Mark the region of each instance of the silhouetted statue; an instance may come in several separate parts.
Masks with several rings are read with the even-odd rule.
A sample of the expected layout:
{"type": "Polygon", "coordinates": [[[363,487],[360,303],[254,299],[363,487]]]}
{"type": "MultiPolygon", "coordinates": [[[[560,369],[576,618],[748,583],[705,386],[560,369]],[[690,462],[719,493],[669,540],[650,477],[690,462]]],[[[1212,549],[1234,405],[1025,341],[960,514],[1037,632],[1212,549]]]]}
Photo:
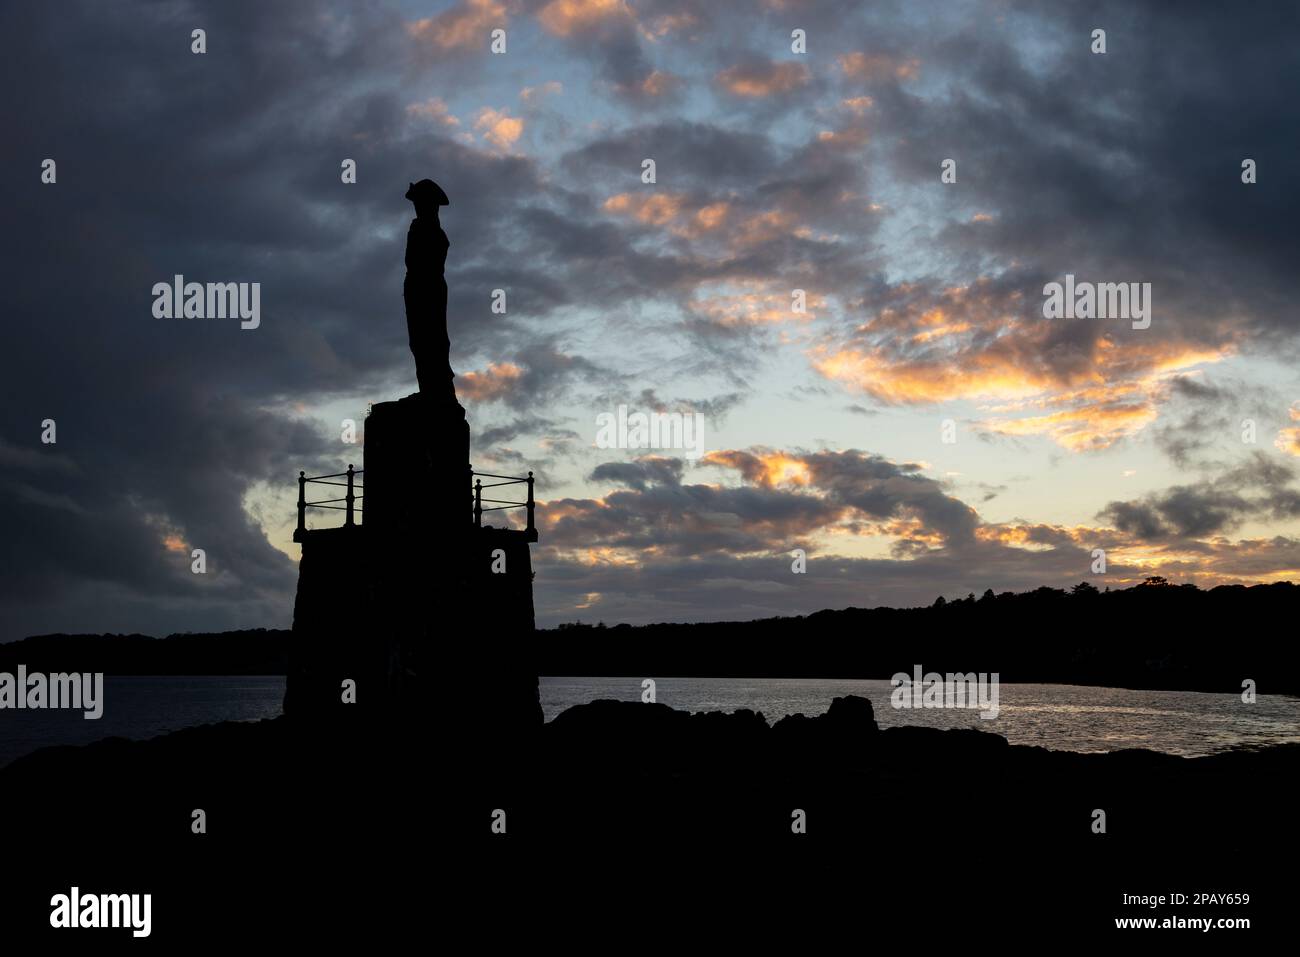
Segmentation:
{"type": "Polygon", "coordinates": [[[416,215],[409,228],[405,255],[406,273],[403,289],[410,347],[415,360],[420,392],[426,398],[455,397],[449,356],[450,344],[447,323],[448,290],[444,273],[449,241],[439,222],[439,208],[450,203],[443,190],[429,178],[410,184],[405,197],[414,204],[416,215]]]}
{"type": "Polygon", "coordinates": [[[470,426],[454,388],[447,323],[448,286],[443,273],[449,244],[438,214],[449,198],[431,179],[421,179],[405,193],[417,212],[407,237],[403,291],[411,347],[420,385],[420,393],[373,404],[366,419],[363,463],[362,521],[333,528],[307,529],[301,520],[294,538],[302,547],[285,711],[308,723],[400,720],[424,725],[435,714],[451,716],[482,712],[478,732],[461,736],[460,750],[468,779],[481,780],[478,765],[500,766],[511,774],[523,773],[509,755],[528,750],[543,722],[531,645],[535,625],[530,547],[536,540],[531,478],[526,480],[528,529],[494,527],[481,518],[501,515],[494,476],[476,493],[470,458],[470,426]],[[480,615],[492,640],[445,642],[445,634],[466,634],[469,621],[480,615]],[[441,675],[474,676],[451,691],[441,687],[441,675]],[[336,596],[355,587],[359,597],[341,610],[336,596]],[[346,702],[340,692],[345,682],[355,682],[356,699],[346,702]]]}

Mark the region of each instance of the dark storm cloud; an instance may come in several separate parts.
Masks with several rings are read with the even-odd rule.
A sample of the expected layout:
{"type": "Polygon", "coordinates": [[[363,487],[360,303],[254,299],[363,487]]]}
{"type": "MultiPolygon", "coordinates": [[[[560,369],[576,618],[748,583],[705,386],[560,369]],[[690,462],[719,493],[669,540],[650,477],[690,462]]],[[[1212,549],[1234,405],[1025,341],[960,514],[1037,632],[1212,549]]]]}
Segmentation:
{"type": "MultiPolygon", "coordinates": [[[[939,533],[953,548],[969,542],[979,521],[978,516],[968,505],[948,495],[937,481],[920,474],[921,467],[914,464],[896,464],[880,456],[850,451],[841,453],[823,452],[803,454],[797,457],[809,469],[810,485],[824,493],[829,501],[844,505],[869,518],[885,519],[907,514],[916,516],[927,530],[939,533]]],[[[751,482],[759,477],[762,466],[752,459],[738,459],[735,464],[751,482]]]]}
{"type": "Polygon", "coordinates": [[[506,425],[484,429],[473,437],[475,444],[487,450],[495,445],[513,442],[521,436],[551,432],[558,424],[557,420],[536,416],[523,416],[506,425]]]}
{"type": "Polygon", "coordinates": [[[602,393],[593,398],[593,408],[614,408],[621,404],[627,404],[632,411],[698,413],[704,415],[709,425],[715,427],[723,423],[731,412],[743,403],[745,396],[743,392],[730,392],[711,397],[695,399],[678,397],[670,399],[661,397],[656,388],[642,388],[639,393],[621,392],[602,393]]]}
{"type": "MultiPolygon", "coordinates": [[[[312,404],[410,377],[401,298],[402,231],[409,216],[402,185],[435,170],[452,193],[452,336],[463,356],[507,336],[533,359],[525,384],[547,395],[583,363],[529,344],[512,320],[489,312],[492,277],[476,264],[512,256],[509,222],[544,193],[530,161],[472,150],[408,111],[392,84],[447,65],[423,63],[399,17],[385,9],[343,17],[305,3],[68,5],[57,16],[37,5],[5,5],[0,23],[10,47],[1,65],[7,142],[0,187],[11,237],[5,262],[6,400],[0,412],[0,436],[22,504],[1,543],[7,613],[1,638],[65,628],[150,630],[288,624],[296,573],[291,561],[268,543],[261,519],[274,526],[281,517],[245,514],[246,495],[257,485],[291,488],[296,471],[335,472],[348,453],[337,438],[291,416],[290,402],[312,404]],[[261,282],[262,326],[243,332],[235,321],[161,321],[151,316],[152,286],[179,273],[191,281],[261,282]],[[338,174],[344,156],[358,160],[358,183],[344,187],[338,174]],[[59,164],[57,185],[39,183],[40,161],[49,156],[59,164]],[[206,550],[208,574],[190,573],[190,549],[206,550]],[[207,30],[208,53],[190,53],[190,30],[207,30]],[[44,419],[57,421],[57,446],[38,442],[44,419]]],[[[564,300],[553,280],[522,268],[513,276],[515,293],[548,309],[564,300]]]]}
{"type": "Polygon", "coordinates": [[[1171,381],[1171,389],[1176,394],[1191,399],[1201,401],[1224,401],[1230,397],[1230,393],[1211,384],[1189,376],[1179,376],[1171,381]]]}
{"type": "Polygon", "coordinates": [[[548,542],[559,549],[591,547],[618,549],[649,549],[675,555],[720,551],[738,553],[769,550],[774,542],[788,541],[834,521],[843,510],[842,505],[794,490],[749,486],[731,487],[682,483],[683,463],[673,458],[652,457],[630,462],[605,462],[592,471],[591,479],[625,485],[628,490],[616,490],[597,500],[564,499],[549,501],[538,517],[546,528],[548,542]]]}
{"type": "Polygon", "coordinates": [[[599,366],[583,357],[562,352],[547,338],[538,337],[529,349],[507,350],[500,361],[483,372],[469,371],[457,377],[457,393],[477,405],[498,401],[521,414],[553,404],[564,391],[581,382],[604,383],[607,374],[599,366]]]}
{"type": "Polygon", "coordinates": [[[1181,402],[1171,415],[1153,428],[1152,434],[1157,447],[1181,468],[1208,471],[1228,468],[1223,462],[1206,458],[1206,453],[1225,438],[1245,443],[1252,440],[1250,429],[1254,430],[1254,441],[1266,440],[1287,422],[1278,412],[1287,405],[1275,389],[1250,382],[1226,379],[1219,383],[1181,375],[1170,382],[1170,394],[1181,402]]]}
{"type": "Polygon", "coordinates": [[[780,453],[782,458],[807,467],[776,482],[769,450],[735,450],[710,455],[710,463],[732,469],[746,483],[739,488],[685,484],[682,460],[656,457],[600,464],[591,477],[626,487],[597,500],[546,501],[539,565],[539,624],[598,619],[635,622],[736,619],[807,613],[828,607],[930,604],[940,593],[952,598],[993,589],[1070,586],[1084,580],[1123,587],[1156,573],[1209,584],[1272,574],[1295,565],[1300,542],[1279,535],[1269,540],[1231,543],[1178,536],[1224,532],[1245,518],[1300,507],[1292,470],[1260,455],[1224,475],[1218,485],[1171,488],[1142,502],[1112,504],[1103,515],[1111,528],[1070,528],[1041,524],[989,525],[915,465],[894,463],[869,453],[780,453]],[[852,532],[868,521],[919,519],[916,530],[896,529],[901,538],[888,558],[857,558],[824,553],[813,544],[818,533],[833,527],[852,532]],[[1118,555],[1136,541],[1175,549],[1156,565],[1129,565],[1118,555]],[[1114,553],[1103,578],[1092,573],[1095,547],[1114,553]],[[803,548],[809,557],[806,576],[791,573],[791,549],[803,548]],[[590,552],[623,558],[583,559],[590,552]]]}
{"type": "Polygon", "coordinates": [[[656,176],[660,183],[691,182],[708,182],[716,188],[747,187],[763,177],[775,164],[774,150],[767,136],[753,133],[729,131],[712,125],[681,120],[635,127],[585,145],[565,156],[564,165],[576,176],[600,175],[605,182],[629,188],[639,185],[643,158],[653,158],[656,163],[656,176]]]}
{"type": "Polygon", "coordinates": [[[583,545],[624,549],[634,547],[697,555],[718,550],[734,553],[780,550],[842,520],[861,522],[917,519],[923,532],[939,536],[952,549],[971,545],[978,517],[970,507],[946,494],[937,482],[919,474],[917,465],[898,465],[878,456],[852,451],[840,453],[772,453],[766,450],[734,450],[709,453],[705,463],[736,472],[745,484],[738,486],[684,484],[682,460],[662,457],[641,458],[633,462],[606,462],[593,469],[591,480],[619,483],[630,490],[612,492],[599,501],[566,499],[547,503],[547,541],[561,548],[583,545]],[[780,471],[788,462],[794,471],[780,471]]]}
{"type": "Polygon", "coordinates": [[[1121,531],[1143,541],[1159,541],[1201,538],[1232,531],[1249,519],[1290,518],[1300,513],[1300,494],[1292,486],[1297,474],[1291,466],[1273,459],[1266,453],[1256,452],[1243,464],[1228,470],[1215,478],[1192,484],[1173,487],[1135,501],[1109,503],[1099,516],[1121,531]]]}
{"type": "Polygon", "coordinates": [[[879,91],[875,106],[885,128],[891,166],[917,183],[937,182],[940,159],[958,159],[958,185],[948,195],[998,213],[988,228],[954,227],[944,237],[953,248],[979,257],[1026,258],[1051,275],[1069,273],[1153,282],[1158,316],[1179,316],[1181,334],[1215,338],[1209,324],[1229,320],[1260,329],[1294,332],[1299,194],[1290,176],[1274,175],[1249,187],[1240,182],[1241,161],[1249,156],[1265,168],[1294,155],[1300,145],[1295,100],[1282,77],[1300,74],[1300,52],[1291,40],[1300,26],[1300,11],[1292,5],[1252,4],[1230,10],[1219,3],[1182,3],[1176,18],[1159,4],[1016,4],[1016,30],[944,32],[917,47],[924,65],[952,62],[959,80],[943,96],[921,98],[896,87],[879,91]],[[1091,54],[1089,35],[1097,25],[1107,28],[1108,53],[1091,54]]]}
{"type": "Polygon", "coordinates": [[[679,459],[659,457],[646,457],[633,462],[606,462],[596,467],[589,476],[589,480],[595,482],[612,482],[640,491],[646,491],[652,484],[679,484],[683,473],[683,462],[679,459]]]}
{"type": "MultiPolygon", "coordinates": [[[[681,205],[689,213],[716,203],[726,208],[725,230],[665,234],[662,224],[625,217],[616,233],[607,226],[566,226],[576,241],[557,248],[586,302],[616,305],[635,297],[673,302],[680,317],[671,333],[684,338],[684,358],[676,362],[693,374],[720,374],[742,386],[745,372],[758,366],[775,336],[774,329],[699,313],[697,298],[709,283],[748,282],[773,286],[786,298],[794,287],[826,292],[851,287],[861,273],[863,249],[880,224],[879,215],[844,199],[864,191],[868,178],[853,142],[815,140],[790,147],[770,135],[736,131],[712,124],[675,121],[631,126],[567,153],[560,162],[570,176],[596,184],[587,214],[594,215],[603,201],[626,196],[632,205],[654,195],[681,205]],[[640,183],[641,160],[655,159],[657,182],[651,186],[640,183]],[[833,232],[858,237],[859,245],[820,238],[833,232]]],[[[566,234],[556,229],[557,244],[566,234]]]]}

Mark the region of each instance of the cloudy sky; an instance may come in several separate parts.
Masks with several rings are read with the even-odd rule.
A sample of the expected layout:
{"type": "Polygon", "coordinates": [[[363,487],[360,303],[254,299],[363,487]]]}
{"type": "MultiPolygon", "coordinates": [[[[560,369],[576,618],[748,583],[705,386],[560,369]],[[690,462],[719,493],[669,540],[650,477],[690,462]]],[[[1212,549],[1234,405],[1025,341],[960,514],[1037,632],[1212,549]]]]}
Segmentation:
{"type": "Polygon", "coordinates": [[[1154,574],[1202,585],[1300,578],[1300,377],[1297,373],[1297,7],[1289,4],[1156,3],[852,2],[780,0],[460,0],[440,3],[8,3],[0,10],[4,220],[1,451],[9,505],[0,544],[0,640],[53,631],[171,631],[290,625],[298,549],[291,541],[297,471],[336,472],[361,453],[341,440],[342,421],[416,389],[400,299],[409,181],[430,176],[446,190],[453,367],[474,431],[475,468],[539,476],[538,623],[747,618],[1080,582],[1122,586],[1154,574]],[[179,273],[189,280],[261,283],[261,324],[154,318],[151,287],[179,273]],[[597,417],[618,407],[703,414],[706,455],[597,447],[597,417]],[[1070,273],[1082,281],[1151,283],[1152,322],[1043,318],[1043,286],[1070,273]],[[205,549],[208,574],[191,574],[191,549],[205,549]],[[792,550],[807,552],[807,574],[791,573],[792,550]],[[190,52],[193,29],[206,30],[207,53],[190,52]],[[342,160],[356,160],[357,183],[341,183],[342,160]],[[1107,574],[1092,574],[1095,548],[1106,549],[1107,574]],[[1242,183],[1242,160],[1255,160],[1257,183],[1242,183]],[[506,52],[490,52],[492,30],[505,30],[506,52]],[[492,312],[492,290],[506,290],[506,313],[492,312]],[[56,160],[56,183],[41,182],[44,159],[56,160]],[[955,159],[956,183],[941,181],[943,160],[955,159]],[[655,160],[656,183],[642,182],[642,160],[655,160]],[[1106,53],[1091,52],[1096,28],[1106,30],[1106,53]]]}

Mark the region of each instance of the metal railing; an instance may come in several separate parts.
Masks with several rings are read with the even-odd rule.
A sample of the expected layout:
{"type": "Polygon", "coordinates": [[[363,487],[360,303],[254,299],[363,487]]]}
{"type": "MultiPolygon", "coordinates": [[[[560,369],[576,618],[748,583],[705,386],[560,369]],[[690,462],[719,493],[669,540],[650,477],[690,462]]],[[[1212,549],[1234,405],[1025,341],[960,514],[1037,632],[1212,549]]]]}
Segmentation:
{"type": "Polygon", "coordinates": [[[536,533],[535,522],[534,481],[533,472],[529,471],[526,478],[475,472],[471,470],[470,475],[474,480],[474,505],[473,514],[475,527],[482,527],[482,516],[485,511],[501,510],[515,508],[525,508],[527,521],[526,532],[532,535],[536,533]],[[524,502],[483,498],[483,489],[527,483],[527,496],[524,502]],[[484,485],[481,478],[497,479],[502,480],[484,485]],[[492,503],[485,509],[483,502],[492,503]]]}
{"type": "Polygon", "coordinates": [[[346,472],[307,478],[304,471],[300,471],[298,482],[299,483],[297,528],[299,532],[305,531],[306,508],[311,507],[342,510],[346,511],[345,527],[355,526],[354,513],[364,509],[354,506],[355,500],[365,497],[354,493],[354,477],[363,474],[364,470],[355,470],[350,463],[346,472]],[[343,497],[310,502],[306,501],[306,483],[345,487],[347,492],[343,497]],[[331,481],[329,480],[346,477],[346,482],[331,481]],[[340,502],[346,503],[342,505],[336,504],[340,502]]]}
{"type": "MultiPolygon", "coordinates": [[[[534,486],[534,472],[529,471],[527,477],[508,476],[477,472],[471,469],[470,476],[473,481],[473,521],[475,527],[482,527],[483,512],[521,508],[526,510],[526,532],[531,536],[536,536],[534,486]],[[519,484],[527,485],[525,502],[482,497],[484,490],[519,484]],[[497,480],[484,484],[483,478],[497,480]]],[[[310,477],[300,470],[298,481],[297,528],[299,533],[306,532],[306,508],[336,509],[346,512],[344,527],[354,527],[355,513],[365,511],[354,503],[365,496],[357,493],[355,478],[364,474],[364,470],[356,470],[350,464],[346,472],[310,477]],[[340,497],[307,501],[307,483],[345,488],[347,493],[340,497]]]]}

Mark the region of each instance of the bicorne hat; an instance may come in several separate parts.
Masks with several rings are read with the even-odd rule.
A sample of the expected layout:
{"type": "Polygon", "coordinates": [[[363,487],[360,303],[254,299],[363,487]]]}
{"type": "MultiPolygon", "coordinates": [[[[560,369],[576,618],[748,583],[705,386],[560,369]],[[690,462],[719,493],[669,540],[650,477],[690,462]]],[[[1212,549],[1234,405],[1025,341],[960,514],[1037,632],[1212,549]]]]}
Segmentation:
{"type": "Polygon", "coordinates": [[[409,188],[404,197],[413,202],[429,201],[439,206],[449,206],[449,201],[444,191],[430,179],[423,179],[418,182],[409,184],[409,188]]]}

